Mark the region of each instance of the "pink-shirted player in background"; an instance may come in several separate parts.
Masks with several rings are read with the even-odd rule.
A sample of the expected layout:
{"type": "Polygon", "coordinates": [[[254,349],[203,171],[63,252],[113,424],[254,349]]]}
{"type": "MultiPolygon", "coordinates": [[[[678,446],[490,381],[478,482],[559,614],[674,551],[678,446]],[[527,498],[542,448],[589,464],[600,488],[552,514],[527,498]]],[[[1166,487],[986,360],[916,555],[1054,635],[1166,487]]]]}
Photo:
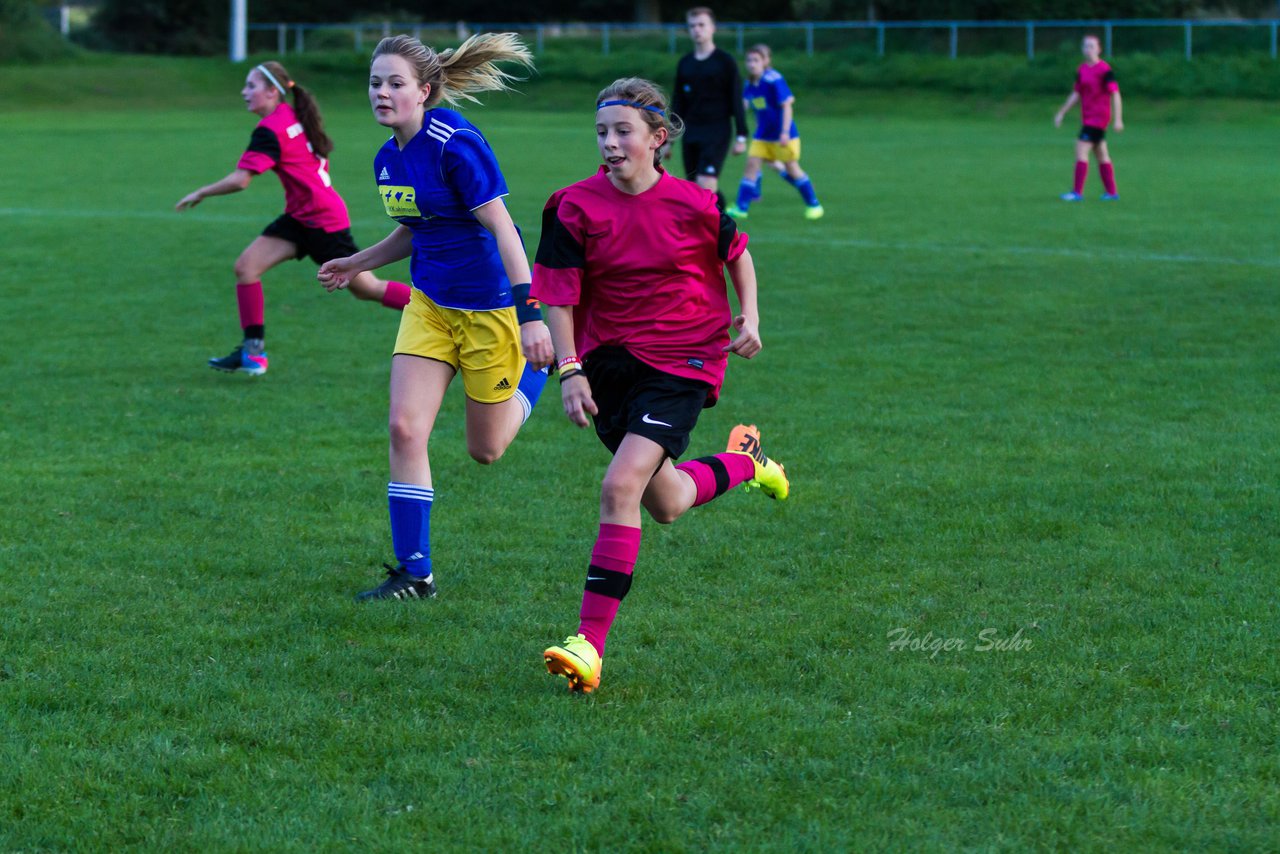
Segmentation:
{"type": "Polygon", "coordinates": [[[560,370],[564,411],[573,423],[584,428],[592,415],[598,437],[613,455],[602,484],[598,534],[588,567],[578,632],[543,653],[549,672],[567,677],[571,690],[589,692],[598,687],[606,636],[629,586],[641,539],[641,507],[658,523],[668,523],[742,483],[756,485],[773,498],[786,499],[790,487],[782,466],[762,453],[758,429],[741,424],[731,432],[728,452],[672,465],[686,450],[700,411],[717,401],[730,352],[749,359],[760,351],[755,272],[745,236],[717,206],[715,193],[666,173],[659,165],[661,148],[683,130],[679,118],[668,114],[664,94],[649,80],[619,79],[597,96],[596,136],[604,164],[594,176],[556,192],[546,204],[531,293],[543,303],[560,370]],[[724,269],[728,268],[742,312],[733,318],[725,286],[724,269]]]}
{"type": "MultiPolygon", "coordinates": [[[[277,174],[285,191],[285,212],[273,222],[239,255],[234,270],[243,341],[227,356],[207,361],[216,370],[262,375],[267,371],[268,361],[265,349],[264,299],[261,278],[266,271],[287,260],[309,256],[318,264],[359,251],[352,237],[346,205],[331,183],[327,158],[334,145],[324,131],[320,108],[311,93],[295,83],[281,64],[267,61],[250,70],[241,93],[249,111],[261,117],[235,170],[220,180],[191,192],[175,205],[179,213],[195,206],[206,197],[234,193],[246,189],[254,176],[273,169],[277,174]],[[293,107],[285,101],[287,92],[293,92],[293,107]]],[[[359,299],[380,301],[387,307],[400,311],[408,302],[412,291],[405,283],[384,281],[364,272],[350,281],[349,290],[359,299]]]]}
{"type": "Polygon", "coordinates": [[[1113,121],[1116,132],[1123,132],[1122,103],[1118,84],[1111,66],[1100,58],[1101,50],[1099,39],[1093,35],[1085,35],[1081,48],[1086,61],[1078,67],[1074,89],[1055,117],[1055,127],[1061,126],[1066,114],[1078,101],[1081,105],[1082,127],[1076,143],[1076,159],[1073,190],[1060,196],[1063,201],[1081,201],[1088,170],[1088,159],[1091,149],[1097,161],[1105,192],[1101,200],[1114,201],[1119,199],[1112,164],[1104,137],[1107,126],[1113,121]]]}

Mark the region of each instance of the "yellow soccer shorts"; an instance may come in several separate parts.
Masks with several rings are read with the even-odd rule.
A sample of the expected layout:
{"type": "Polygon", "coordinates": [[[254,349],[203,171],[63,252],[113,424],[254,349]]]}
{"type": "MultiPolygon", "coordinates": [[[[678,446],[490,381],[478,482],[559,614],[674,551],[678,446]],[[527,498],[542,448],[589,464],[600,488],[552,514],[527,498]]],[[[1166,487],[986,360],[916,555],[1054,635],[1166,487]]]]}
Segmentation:
{"type": "Polygon", "coordinates": [[[801,142],[799,138],[790,140],[786,145],[755,139],[751,141],[748,151],[748,156],[760,158],[766,162],[777,161],[786,163],[800,160],[801,142]]]}
{"type": "Polygon", "coordinates": [[[394,350],[395,355],[405,354],[444,362],[461,373],[466,396],[481,403],[498,403],[509,399],[515,392],[526,361],[521,351],[519,330],[514,307],[487,311],[472,311],[439,306],[415,287],[408,305],[404,308],[394,350]]]}

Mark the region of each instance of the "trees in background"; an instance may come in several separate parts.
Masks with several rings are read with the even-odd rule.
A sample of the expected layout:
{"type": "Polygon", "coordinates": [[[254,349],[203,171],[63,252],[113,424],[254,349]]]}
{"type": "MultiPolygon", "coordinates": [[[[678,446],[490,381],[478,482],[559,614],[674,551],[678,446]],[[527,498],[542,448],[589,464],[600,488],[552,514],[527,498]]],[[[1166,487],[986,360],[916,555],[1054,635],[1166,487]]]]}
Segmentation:
{"type": "MultiPolygon", "coordinates": [[[[1198,14],[1206,5],[1196,0],[784,0],[710,0],[721,20],[873,20],[1177,18],[1198,14]]],[[[615,21],[627,17],[644,21],[680,22],[686,9],[704,0],[632,0],[626,7],[604,0],[543,0],[535,5],[525,0],[454,0],[446,7],[424,7],[399,0],[249,0],[250,21],[341,22],[356,20],[435,21],[445,19],[485,22],[586,21],[615,21]],[[624,7],[631,15],[619,14],[624,7]]],[[[226,51],[230,0],[104,0],[85,41],[92,46],[134,52],[212,54],[226,51]]],[[[1229,5],[1242,15],[1277,14],[1279,0],[1237,0],[1229,5]]],[[[33,0],[0,0],[0,9],[30,8],[33,0]]]]}

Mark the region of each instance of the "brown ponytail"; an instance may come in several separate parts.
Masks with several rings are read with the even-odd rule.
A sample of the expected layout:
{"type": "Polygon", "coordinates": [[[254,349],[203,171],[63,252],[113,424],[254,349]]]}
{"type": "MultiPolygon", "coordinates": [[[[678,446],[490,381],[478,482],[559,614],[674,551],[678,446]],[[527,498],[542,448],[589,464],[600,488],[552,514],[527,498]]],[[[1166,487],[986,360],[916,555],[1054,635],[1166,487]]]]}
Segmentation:
{"type": "Polygon", "coordinates": [[[293,94],[293,107],[315,154],[321,157],[327,157],[335,146],[324,130],[323,119],[318,102],[310,92],[295,82],[280,62],[268,61],[261,64],[279,83],[293,94]]]}

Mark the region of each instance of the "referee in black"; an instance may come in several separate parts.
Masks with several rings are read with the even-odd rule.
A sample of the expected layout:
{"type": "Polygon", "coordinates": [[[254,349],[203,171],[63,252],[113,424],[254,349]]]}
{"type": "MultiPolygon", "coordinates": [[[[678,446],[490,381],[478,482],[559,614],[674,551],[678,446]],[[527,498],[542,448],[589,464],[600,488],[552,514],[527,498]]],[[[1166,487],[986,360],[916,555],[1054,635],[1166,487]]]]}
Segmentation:
{"type": "Polygon", "coordinates": [[[724,197],[718,190],[718,183],[734,130],[737,134],[731,145],[734,156],[746,153],[747,129],[743,99],[743,87],[737,63],[731,55],[715,46],[714,37],[716,27],[714,14],[709,7],[691,8],[686,14],[688,28],[695,50],[679,59],[671,109],[686,122],[682,142],[682,153],[686,178],[715,193],[720,207],[724,210],[724,197]]]}

